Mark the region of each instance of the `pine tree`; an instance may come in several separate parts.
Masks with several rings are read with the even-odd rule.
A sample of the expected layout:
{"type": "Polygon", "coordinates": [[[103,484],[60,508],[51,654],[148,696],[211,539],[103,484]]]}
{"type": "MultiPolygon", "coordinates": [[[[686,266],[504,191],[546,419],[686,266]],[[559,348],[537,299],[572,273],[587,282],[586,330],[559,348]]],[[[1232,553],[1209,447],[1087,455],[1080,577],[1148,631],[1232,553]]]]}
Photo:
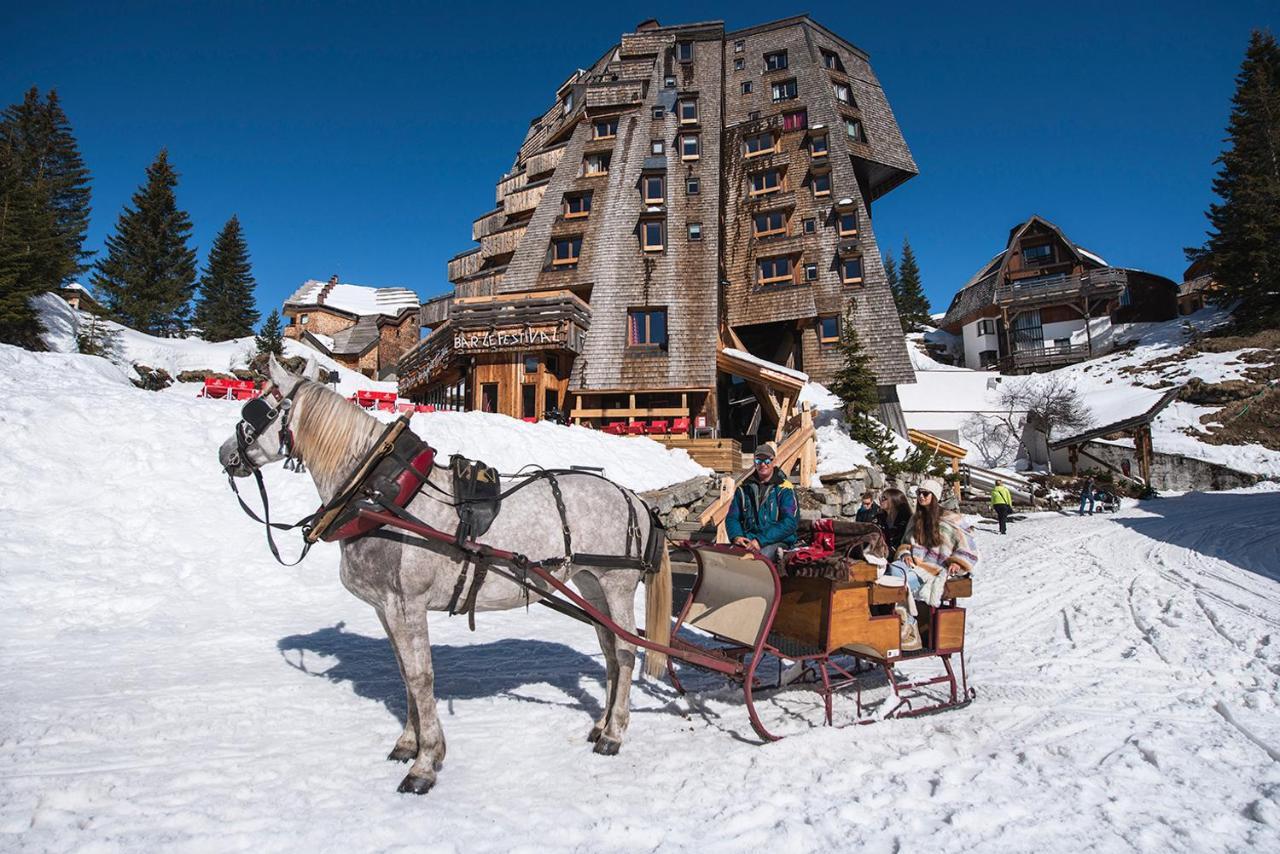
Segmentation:
{"type": "Polygon", "coordinates": [[[200,293],[195,307],[194,324],[201,329],[204,339],[210,341],[223,341],[251,335],[261,315],[255,308],[254,291],[256,283],[253,277],[247,246],[238,219],[234,214],[215,239],[209,254],[206,271],[200,281],[200,293]]]}
{"type": "Polygon", "coordinates": [[[278,310],[273,309],[267,318],[259,335],[255,337],[257,352],[261,354],[271,354],[279,357],[283,357],[283,339],[280,316],[278,310]]]}
{"type": "Polygon", "coordinates": [[[842,360],[830,386],[830,391],[842,400],[848,420],[852,423],[856,417],[868,415],[879,407],[879,397],[876,378],[870,366],[871,357],[862,350],[854,321],[852,305],[842,319],[839,339],[836,348],[842,360]]]}
{"type": "Polygon", "coordinates": [[[110,310],[124,324],[151,334],[176,334],[185,330],[196,279],[196,252],[187,246],[192,228],[188,214],[177,207],[174,191],[178,176],[168,161],[167,151],[162,150],[146,171],[147,181],[132,197],[133,208],[126,207],[118,219],[116,233],[106,239],[107,256],[97,262],[93,281],[103,295],[110,310]]]}
{"type": "Polygon", "coordinates": [[[22,103],[11,105],[0,116],[0,340],[42,350],[41,324],[29,301],[32,296],[60,287],[84,270],[83,262],[87,255],[82,249],[88,225],[90,196],[89,177],[67,118],[54,90],[42,101],[37,88],[29,89],[22,103]]]}
{"type": "Polygon", "coordinates": [[[922,332],[925,326],[932,325],[929,302],[922,289],[919,267],[908,240],[904,239],[899,285],[896,302],[899,314],[904,330],[908,332],[922,332]]]}
{"type": "Polygon", "coordinates": [[[1191,259],[1206,255],[1224,301],[1243,300],[1235,316],[1246,319],[1246,325],[1261,326],[1280,322],[1280,48],[1272,34],[1254,30],[1238,77],[1228,129],[1227,148],[1216,161],[1221,166],[1212,186],[1221,203],[1211,204],[1207,216],[1211,223],[1204,249],[1187,251],[1191,259]]]}
{"type": "Polygon", "coordinates": [[[886,281],[888,285],[896,306],[899,304],[901,297],[900,293],[901,289],[901,284],[896,262],[891,255],[886,255],[883,259],[886,281]]]}

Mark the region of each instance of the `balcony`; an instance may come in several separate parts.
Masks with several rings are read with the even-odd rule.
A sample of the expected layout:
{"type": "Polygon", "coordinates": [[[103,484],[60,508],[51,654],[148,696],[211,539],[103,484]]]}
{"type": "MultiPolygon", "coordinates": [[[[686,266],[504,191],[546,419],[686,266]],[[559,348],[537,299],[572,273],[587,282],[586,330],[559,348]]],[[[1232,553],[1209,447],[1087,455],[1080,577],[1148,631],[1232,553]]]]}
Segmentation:
{"type": "Polygon", "coordinates": [[[504,212],[508,215],[512,215],[535,209],[546,193],[548,186],[547,181],[538,184],[525,187],[510,194],[505,198],[503,206],[504,212]]]}
{"type": "Polygon", "coordinates": [[[586,91],[586,108],[591,109],[620,106],[625,107],[643,103],[647,94],[648,80],[621,80],[588,84],[586,91]]]}
{"type": "Polygon", "coordinates": [[[996,303],[1003,306],[1026,306],[1106,297],[1119,296],[1127,286],[1127,271],[1115,268],[1099,268],[1080,275],[1063,274],[1002,282],[998,284],[995,296],[996,303]]]}
{"type": "Polygon", "coordinates": [[[1088,343],[1065,346],[1051,346],[1019,350],[1013,354],[1000,358],[999,367],[1002,372],[1013,373],[1056,367],[1085,361],[1095,354],[1088,343]]]}
{"type": "Polygon", "coordinates": [[[421,303],[419,323],[421,327],[433,328],[446,321],[449,316],[453,294],[446,294],[421,303]]]}
{"type": "Polygon", "coordinates": [[[541,152],[528,157],[526,161],[526,174],[530,176],[540,176],[553,172],[563,158],[566,148],[564,144],[541,152]]]}
{"type": "Polygon", "coordinates": [[[513,174],[506,175],[498,183],[496,189],[496,201],[501,206],[506,196],[524,187],[528,181],[528,171],[521,171],[513,174]]]}
{"type": "Polygon", "coordinates": [[[478,246],[451,259],[448,263],[448,278],[452,283],[474,274],[480,270],[483,260],[478,246]]]}

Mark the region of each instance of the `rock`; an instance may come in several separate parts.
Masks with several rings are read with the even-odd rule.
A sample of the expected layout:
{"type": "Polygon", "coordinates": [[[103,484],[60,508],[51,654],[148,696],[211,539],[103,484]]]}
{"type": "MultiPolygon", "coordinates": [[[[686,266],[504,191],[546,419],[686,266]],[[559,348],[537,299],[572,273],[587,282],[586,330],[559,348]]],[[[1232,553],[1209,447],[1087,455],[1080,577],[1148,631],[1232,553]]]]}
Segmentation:
{"type": "Polygon", "coordinates": [[[139,378],[132,380],[135,386],[144,390],[159,391],[172,385],[173,380],[169,373],[163,369],[157,368],[152,368],[142,364],[134,364],[134,369],[139,378]]]}
{"type": "Polygon", "coordinates": [[[686,521],[690,515],[690,511],[688,507],[677,506],[673,508],[665,521],[668,528],[673,527],[686,521]]]}

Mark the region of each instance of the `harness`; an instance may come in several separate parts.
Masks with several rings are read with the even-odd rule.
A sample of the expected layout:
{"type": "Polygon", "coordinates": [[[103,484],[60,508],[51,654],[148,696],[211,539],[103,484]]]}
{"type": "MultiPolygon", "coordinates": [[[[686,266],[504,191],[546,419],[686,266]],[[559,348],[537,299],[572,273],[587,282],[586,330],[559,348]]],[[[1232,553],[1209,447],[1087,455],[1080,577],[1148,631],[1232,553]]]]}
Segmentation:
{"type": "MultiPolygon", "coordinates": [[[[248,455],[248,446],[280,418],[280,440],[289,461],[294,455],[293,436],[289,424],[293,396],[301,384],[285,397],[274,386],[269,390],[278,402],[275,407],[260,397],[246,403],[236,430],[239,460],[252,468],[264,506],[261,519],[243,502],[228,465],[228,481],[245,513],[265,526],[272,555],[284,566],[299,564],[317,540],[328,542],[357,539],[389,525],[459,552],[464,563],[449,604],[449,614],[467,613],[470,628],[474,630],[476,599],[487,574],[491,571],[521,587],[528,602],[531,593],[540,596],[539,603],[588,623],[596,622],[576,606],[557,599],[529,578],[530,570],[545,581],[545,570],[575,563],[614,568],[635,568],[647,573],[655,571],[661,558],[663,527],[652,508],[648,508],[651,521],[647,541],[642,543],[638,514],[629,492],[590,468],[542,469],[507,476],[521,481],[505,491],[500,491],[500,474],[493,468],[456,454],[450,459],[454,491],[452,495],[429,480],[437,452],[408,428],[409,416],[403,415],[387,426],[333,497],[314,512],[290,525],[271,522],[267,495],[261,472],[248,455]],[[497,516],[502,501],[532,483],[544,480],[548,483],[557,510],[564,543],[564,556],[534,562],[526,556],[478,542],[497,516]],[[567,475],[596,477],[618,488],[628,512],[624,555],[604,555],[574,551],[571,531],[559,479],[567,475]],[[445,497],[432,499],[455,508],[460,522],[452,534],[436,529],[404,509],[426,485],[445,497]],[[302,527],[304,546],[298,559],[288,564],[281,558],[271,532],[302,527]],[[476,566],[470,589],[462,596],[469,564],[476,566]]],[[[302,470],[299,458],[294,470],[302,470]]]]}

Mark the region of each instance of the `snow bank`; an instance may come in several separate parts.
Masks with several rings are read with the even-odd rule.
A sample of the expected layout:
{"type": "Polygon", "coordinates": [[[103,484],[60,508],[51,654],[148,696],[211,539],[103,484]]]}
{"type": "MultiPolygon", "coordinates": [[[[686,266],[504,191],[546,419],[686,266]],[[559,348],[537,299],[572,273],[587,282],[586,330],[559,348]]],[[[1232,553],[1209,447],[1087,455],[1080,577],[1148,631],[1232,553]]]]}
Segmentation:
{"type": "MultiPolygon", "coordinates": [[[[846,420],[840,399],[820,383],[808,382],[801,391],[798,401],[810,404],[814,409],[814,419],[818,464],[811,487],[820,487],[820,476],[848,472],[857,468],[871,466],[870,449],[850,437],[846,420]]],[[[900,454],[903,456],[914,447],[904,438],[893,434],[900,454]]]]}

